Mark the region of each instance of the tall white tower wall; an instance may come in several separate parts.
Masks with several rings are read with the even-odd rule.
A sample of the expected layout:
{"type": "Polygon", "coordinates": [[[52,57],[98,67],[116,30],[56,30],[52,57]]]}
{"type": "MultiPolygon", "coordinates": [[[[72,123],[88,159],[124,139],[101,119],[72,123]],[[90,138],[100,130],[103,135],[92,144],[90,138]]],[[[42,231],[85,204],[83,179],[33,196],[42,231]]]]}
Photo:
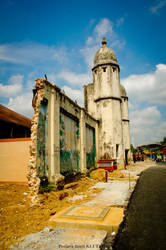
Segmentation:
{"type": "Polygon", "coordinates": [[[98,153],[100,159],[117,159],[118,165],[124,166],[126,154],[129,151],[130,147],[129,120],[128,115],[128,99],[126,95],[125,90],[120,84],[119,72],[119,68],[114,51],[106,46],[107,42],[103,37],[102,46],[96,53],[94,60],[94,66],[92,70],[93,74],[93,84],[90,84],[85,87],[85,92],[86,96],[85,101],[85,105],[88,112],[92,115],[99,121],[98,138],[98,145],[99,155],[98,153]]]}

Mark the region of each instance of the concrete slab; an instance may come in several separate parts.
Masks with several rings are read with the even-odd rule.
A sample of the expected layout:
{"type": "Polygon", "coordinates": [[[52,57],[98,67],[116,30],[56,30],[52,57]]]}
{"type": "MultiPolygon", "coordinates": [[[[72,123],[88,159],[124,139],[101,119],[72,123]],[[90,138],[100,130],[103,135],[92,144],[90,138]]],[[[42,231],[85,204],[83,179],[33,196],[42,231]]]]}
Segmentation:
{"type": "Polygon", "coordinates": [[[123,208],[115,207],[95,207],[79,206],[75,206],[63,210],[58,213],[51,218],[50,221],[51,222],[55,225],[61,227],[82,228],[100,230],[104,230],[111,233],[112,232],[117,232],[118,230],[119,225],[122,221],[123,220],[124,210],[123,208]]]}
{"type": "Polygon", "coordinates": [[[66,218],[78,219],[95,220],[103,220],[106,214],[109,212],[110,208],[108,207],[103,207],[105,208],[99,207],[94,207],[80,206],[74,206],[72,207],[71,207],[61,215],[61,217],[66,218]]]}
{"type": "Polygon", "coordinates": [[[107,232],[105,231],[85,229],[71,228],[56,228],[51,229],[51,227],[46,227],[41,231],[37,233],[27,235],[23,240],[23,241],[18,243],[14,246],[11,246],[10,250],[38,250],[36,249],[45,250],[54,250],[59,249],[63,250],[74,249],[74,250],[87,249],[99,250],[101,245],[103,241],[106,236],[107,232]]]}
{"type": "Polygon", "coordinates": [[[126,207],[128,203],[129,199],[130,196],[136,184],[136,181],[133,181],[129,183],[129,181],[108,181],[107,183],[99,182],[94,186],[91,188],[104,188],[104,190],[99,193],[95,198],[90,201],[86,202],[85,205],[91,207],[104,207],[117,206],[126,207]]]}

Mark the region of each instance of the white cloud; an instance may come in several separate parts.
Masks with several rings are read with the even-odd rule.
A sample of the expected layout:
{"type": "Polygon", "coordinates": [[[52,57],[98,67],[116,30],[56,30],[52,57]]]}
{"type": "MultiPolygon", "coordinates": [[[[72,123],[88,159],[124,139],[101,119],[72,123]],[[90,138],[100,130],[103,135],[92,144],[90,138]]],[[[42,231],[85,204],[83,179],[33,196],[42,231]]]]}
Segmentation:
{"type": "Polygon", "coordinates": [[[166,4],[166,0],[160,0],[162,1],[158,1],[157,4],[151,7],[150,8],[151,13],[154,14],[159,14],[159,10],[161,10],[166,4]]]}
{"type": "Polygon", "coordinates": [[[130,102],[129,104],[131,125],[131,136],[133,144],[138,145],[147,142],[154,142],[162,140],[162,137],[164,137],[166,132],[166,121],[164,120],[163,113],[164,112],[160,113],[159,109],[160,105],[166,105],[166,64],[157,64],[155,71],[149,73],[137,75],[131,75],[126,78],[121,80],[122,84],[125,86],[130,102]],[[146,108],[141,108],[143,105],[149,106],[146,108]]]}
{"type": "Polygon", "coordinates": [[[26,83],[23,82],[24,76],[22,75],[16,74],[18,75],[13,75],[8,79],[8,83],[10,84],[6,85],[0,84],[0,97],[3,97],[8,99],[8,103],[6,106],[10,109],[14,110],[14,111],[26,116],[31,117],[33,113],[32,104],[32,89],[35,84],[35,81],[33,81],[30,79],[28,79],[26,83]]]}
{"type": "Polygon", "coordinates": [[[47,80],[52,83],[55,84],[56,84],[57,75],[54,73],[49,74],[47,76],[47,80]]]}
{"type": "Polygon", "coordinates": [[[23,77],[24,76],[17,74],[19,75],[14,75],[9,78],[8,83],[10,84],[6,85],[5,85],[1,83],[0,84],[0,97],[3,97],[8,98],[14,96],[15,96],[20,93],[22,89],[23,77]]]}
{"type": "Polygon", "coordinates": [[[85,85],[83,84],[87,84],[90,83],[91,79],[90,75],[88,73],[86,74],[79,74],[69,71],[63,71],[61,72],[55,77],[63,79],[71,85],[74,86],[79,87],[85,85]]]}
{"type": "Polygon", "coordinates": [[[140,110],[136,110],[131,113],[131,120],[133,120],[133,124],[136,126],[150,126],[156,124],[156,122],[160,120],[161,116],[160,112],[157,108],[156,106],[153,106],[149,107],[145,109],[140,110]]]}
{"type": "Polygon", "coordinates": [[[116,47],[116,50],[123,49],[125,45],[125,41],[123,39],[119,39],[117,33],[113,30],[114,25],[112,21],[106,18],[104,18],[100,20],[94,28],[92,35],[87,38],[86,43],[84,48],[80,49],[80,53],[84,56],[86,64],[87,64],[88,68],[88,69],[93,67],[93,59],[96,52],[100,47],[99,47],[101,43],[103,37],[107,37],[106,38],[108,42],[108,46],[112,47],[112,48],[116,47]],[[110,46],[109,44],[110,41],[110,46]]]}
{"type": "Polygon", "coordinates": [[[89,69],[93,67],[93,64],[94,56],[96,52],[99,48],[98,45],[94,45],[93,47],[86,47],[80,50],[81,53],[84,57],[86,63],[89,69]]]}
{"type": "Polygon", "coordinates": [[[77,104],[79,104],[81,106],[85,105],[84,104],[83,88],[82,90],[76,90],[71,88],[67,86],[63,86],[63,87],[62,89],[66,92],[64,93],[72,99],[72,100],[77,102],[77,104]]]}
{"type": "Polygon", "coordinates": [[[109,33],[111,35],[113,32],[113,24],[109,19],[105,18],[103,18],[96,26],[94,30],[97,35],[97,38],[101,39],[101,38],[109,33]]]}
{"type": "Polygon", "coordinates": [[[130,76],[126,78],[121,80],[122,83],[125,87],[130,98],[130,99],[134,99],[138,101],[144,101],[153,104],[159,104],[166,105],[166,65],[164,64],[158,64],[155,71],[150,73],[137,75],[130,75],[130,76]]]}
{"type": "Polygon", "coordinates": [[[10,77],[8,81],[9,83],[9,84],[13,85],[11,84],[16,84],[21,85],[23,81],[23,75],[17,74],[18,75],[14,75],[10,77]]]}
{"type": "Polygon", "coordinates": [[[67,49],[65,47],[59,48],[54,47],[56,46],[49,46],[37,43],[29,42],[24,42],[20,43],[6,44],[1,44],[0,47],[0,60],[3,61],[11,63],[24,64],[31,65],[35,63],[45,63],[52,60],[53,61],[57,60],[56,61],[60,63],[63,63],[67,61],[68,55],[67,49]]]}
{"type": "Polygon", "coordinates": [[[88,37],[87,41],[86,42],[87,45],[90,45],[94,43],[94,41],[93,37],[88,37]]]}
{"type": "Polygon", "coordinates": [[[150,106],[144,109],[138,109],[130,113],[130,120],[131,136],[132,142],[135,146],[141,144],[149,142],[155,142],[160,141],[165,134],[166,122],[161,120],[162,117],[160,112],[156,106],[150,106]]]}
{"type": "Polygon", "coordinates": [[[53,54],[53,58],[57,61],[61,63],[69,62],[68,61],[68,53],[66,48],[65,47],[61,47],[63,48],[56,49],[53,54]]]}
{"type": "Polygon", "coordinates": [[[164,121],[160,124],[159,124],[157,132],[157,135],[158,133],[161,137],[162,138],[166,136],[166,121],[164,121]]]}
{"type": "MultiPolygon", "coordinates": [[[[115,49],[120,50],[124,48],[126,44],[125,40],[115,40],[111,43],[111,47],[113,48],[117,48],[115,49]]],[[[121,69],[123,68],[122,66],[121,69]]]]}
{"type": "Polygon", "coordinates": [[[31,79],[27,80],[26,88],[29,90],[32,90],[35,86],[35,80],[29,80],[31,79]]]}
{"type": "Polygon", "coordinates": [[[31,118],[33,114],[32,101],[32,92],[27,92],[29,93],[24,93],[14,98],[9,98],[9,102],[7,106],[10,109],[14,110],[14,111],[31,118]]]}

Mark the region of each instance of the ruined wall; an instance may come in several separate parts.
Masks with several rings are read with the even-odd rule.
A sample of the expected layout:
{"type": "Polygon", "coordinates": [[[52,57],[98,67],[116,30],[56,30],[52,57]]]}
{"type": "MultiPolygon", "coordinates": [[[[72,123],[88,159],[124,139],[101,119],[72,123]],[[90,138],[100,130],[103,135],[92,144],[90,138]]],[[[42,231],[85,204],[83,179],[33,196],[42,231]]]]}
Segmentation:
{"type": "Polygon", "coordinates": [[[40,79],[37,79],[36,82],[36,89],[34,93],[33,102],[32,104],[34,109],[34,114],[32,117],[31,136],[30,155],[29,166],[28,164],[27,175],[28,183],[30,191],[30,196],[32,203],[36,203],[38,196],[37,196],[39,188],[40,182],[37,171],[38,171],[37,166],[37,136],[39,119],[40,105],[41,101],[43,100],[44,94],[44,80],[40,79]]]}
{"type": "Polygon", "coordinates": [[[65,110],[61,108],[60,113],[60,173],[64,175],[69,172],[77,173],[80,170],[79,167],[80,156],[79,151],[79,141],[80,137],[79,124],[79,119],[78,119],[74,116],[73,116],[65,110]]]}
{"type": "Polygon", "coordinates": [[[95,119],[96,117],[96,105],[94,101],[94,84],[90,83],[92,84],[88,84],[87,86],[84,86],[84,100],[85,108],[91,116],[92,115],[95,119]]]}
{"type": "Polygon", "coordinates": [[[32,136],[31,134],[32,143],[30,149],[30,161],[28,173],[28,181],[34,201],[37,194],[40,182],[40,176],[47,176],[49,180],[54,183],[63,178],[64,175],[70,172],[86,172],[87,168],[94,166],[96,161],[96,154],[99,150],[96,150],[96,143],[98,140],[96,130],[98,126],[98,122],[82,108],[74,102],[62,92],[60,88],[43,79],[38,79],[36,82],[36,88],[34,91],[33,104],[34,110],[34,114],[32,118],[32,136]],[[87,149],[86,142],[87,135],[88,131],[91,136],[90,144],[87,149]],[[91,133],[87,128],[90,128],[91,133]]]}

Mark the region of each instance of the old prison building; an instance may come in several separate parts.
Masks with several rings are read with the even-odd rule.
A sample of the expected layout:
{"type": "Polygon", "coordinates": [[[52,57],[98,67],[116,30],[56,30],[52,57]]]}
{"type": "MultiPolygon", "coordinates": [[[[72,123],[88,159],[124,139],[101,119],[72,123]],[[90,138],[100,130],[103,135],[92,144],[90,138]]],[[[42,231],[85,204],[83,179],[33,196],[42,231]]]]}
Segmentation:
{"type": "Polygon", "coordinates": [[[77,103],[72,100],[57,86],[44,79],[36,79],[36,86],[34,90],[33,102],[34,114],[32,118],[31,138],[32,142],[30,149],[30,161],[28,173],[28,179],[31,180],[31,185],[38,185],[38,177],[45,175],[51,182],[55,182],[63,175],[69,172],[85,172],[93,166],[95,166],[98,159],[117,159],[118,166],[124,166],[128,161],[130,145],[129,119],[128,114],[128,98],[125,89],[120,83],[119,73],[120,69],[114,52],[111,48],[107,47],[107,42],[104,37],[102,41],[102,47],[96,53],[94,57],[94,67],[92,68],[93,82],[84,87],[84,97],[85,107],[80,107],[77,103]]]}

